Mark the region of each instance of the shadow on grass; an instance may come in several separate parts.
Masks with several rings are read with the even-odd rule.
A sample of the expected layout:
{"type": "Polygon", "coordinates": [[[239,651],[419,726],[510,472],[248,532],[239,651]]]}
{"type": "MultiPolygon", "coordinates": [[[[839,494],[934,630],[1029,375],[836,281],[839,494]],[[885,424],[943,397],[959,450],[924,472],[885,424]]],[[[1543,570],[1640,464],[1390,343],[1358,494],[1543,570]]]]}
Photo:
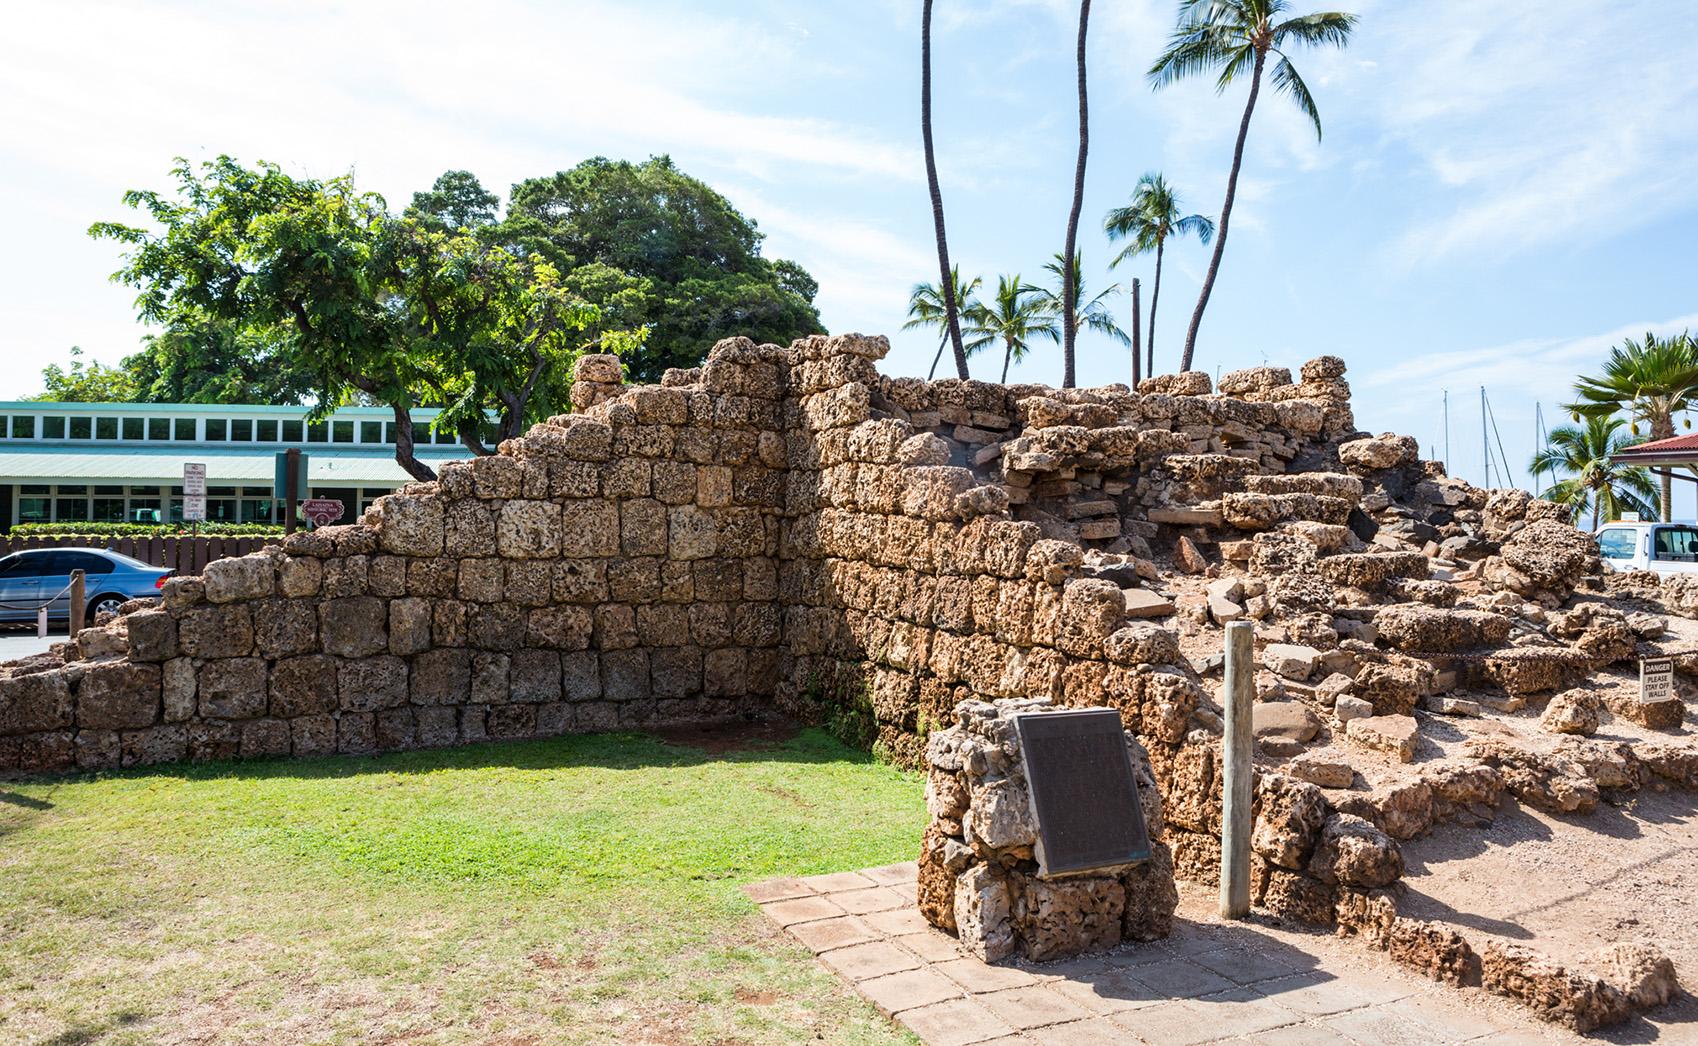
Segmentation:
{"type": "MultiPolygon", "coordinates": [[[[778,762],[808,765],[875,765],[878,761],[870,753],[848,747],[820,728],[802,728],[783,720],[763,720],[595,734],[577,734],[538,739],[493,741],[450,747],[358,754],[161,764],[103,773],[102,777],[132,779],[168,777],[193,781],[225,779],[335,779],[377,774],[411,774],[491,768],[542,770],[591,767],[617,770],[657,767],[679,768],[714,763],[778,762]]],[[[35,809],[51,808],[51,804],[14,793],[0,792],[0,799],[35,809]]],[[[87,779],[89,775],[74,775],[57,780],[87,779]]]]}

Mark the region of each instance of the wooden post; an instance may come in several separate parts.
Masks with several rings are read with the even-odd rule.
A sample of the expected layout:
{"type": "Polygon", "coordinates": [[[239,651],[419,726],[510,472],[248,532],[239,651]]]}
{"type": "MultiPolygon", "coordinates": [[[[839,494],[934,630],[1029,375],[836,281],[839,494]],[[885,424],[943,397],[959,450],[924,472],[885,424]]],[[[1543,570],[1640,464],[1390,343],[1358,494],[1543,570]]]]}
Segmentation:
{"type": "Polygon", "coordinates": [[[37,615],[37,638],[46,638],[48,634],[48,611],[45,605],[38,608],[37,615]]]}
{"type": "Polygon", "coordinates": [[[298,448],[291,447],[286,452],[285,475],[285,492],[283,509],[284,517],[284,535],[294,534],[295,528],[296,503],[299,495],[298,486],[298,475],[300,452],[298,448]]]}
{"type": "Polygon", "coordinates": [[[1255,678],[1254,627],[1251,622],[1240,621],[1227,624],[1225,656],[1225,729],[1223,743],[1223,798],[1220,885],[1220,913],[1225,918],[1241,918],[1249,913],[1250,848],[1253,762],[1252,711],[1255,678]]]}
{"type": "Polygon", "coordinates": [[[85,627],[86,601],[86,578],[84,570],[76,569],[71,572],[70,579],[69,606],[69,634],[72,639],[85,627]]]}

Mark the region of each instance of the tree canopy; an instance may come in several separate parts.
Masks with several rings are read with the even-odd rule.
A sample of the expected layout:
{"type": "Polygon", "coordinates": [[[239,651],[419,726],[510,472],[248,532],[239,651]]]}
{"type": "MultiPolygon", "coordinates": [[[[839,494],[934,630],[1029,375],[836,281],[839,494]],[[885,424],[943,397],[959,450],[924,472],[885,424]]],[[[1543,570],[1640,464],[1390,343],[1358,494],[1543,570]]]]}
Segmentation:
{"type": "Polygon", "coordinates": [[[178,161],[173,192],[130,191],[124,201],[150,219],[144,226],[99,222],[90,234],[126,245],[125,263],[114,278],[136,288],[138,317],[163,329],[117,369],[79,363],[48,369],[50,395],[195,402],[312,402],[320,413],[352,400],[390,405],[401,425],[396,459],[420,479],[432,474],[412,454],[410,412],[415,405],[444,407],[440,417],[474,453],[492,453],[486,437],[509,438],[540,417],[567,409],[572,361],[584,351],[616,352],[636,380],[656,381],[667,367],[696,365],[714,341],[734,334],[778,342],[822,330],[812,301],[818,285],[797,263],[760,256],[761,232],[720,195],[659,156],[639,165],[597,158],[555,175],[515,185],[508,210],[468,171],[448,171],[398,215],[378,195],[358,190],[351,178],[295,178],[271,163],[248,167],[222,156],[197,167],[178,161]]]}
{"type": "Polygon", "coordinates": [[[761,255],[762,232],[716,191],[679,170],[668,156],[656,156],[640,164],[596,157],[555,175],[525,180],[512,188],[506,217],[486,234],[522,253],[546,258],[605,312],[608,323],[628,327],[645,326],[650,330],[644,347],[625,361],[636,380],[655,381],[669,367],[694,366],[717,339],[738,335],[780,343],[823,330],[813,300],[819,285],[800,265],[788,260],[768,260],[761,255]],[[577,275],[585,266],[596,266],[595,290],[577,275]]]}

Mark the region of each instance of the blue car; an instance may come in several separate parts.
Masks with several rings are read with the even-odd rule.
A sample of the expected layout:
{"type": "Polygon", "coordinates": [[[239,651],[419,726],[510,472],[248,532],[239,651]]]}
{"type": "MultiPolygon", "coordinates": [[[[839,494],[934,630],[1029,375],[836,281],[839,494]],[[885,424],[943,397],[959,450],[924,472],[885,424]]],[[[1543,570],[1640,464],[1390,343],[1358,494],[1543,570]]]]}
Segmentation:
{"type": "Polygon", "coordinates": [[[50,618],[69,619],[69,594],[60,594],[69,583],[72,570],[80,569],[85,572],[85,593],[88,600],[86,620],[92,625],[98,612],[113,611],[131,598],[158,597],[165,580],[175,572],[169,569],[154,567],[131,557],[103,549],[62,547],[24,550],[0,559],[0,620],[36,620],[36,607],[50,597],[58,596],[47,606],[50,618]]]}

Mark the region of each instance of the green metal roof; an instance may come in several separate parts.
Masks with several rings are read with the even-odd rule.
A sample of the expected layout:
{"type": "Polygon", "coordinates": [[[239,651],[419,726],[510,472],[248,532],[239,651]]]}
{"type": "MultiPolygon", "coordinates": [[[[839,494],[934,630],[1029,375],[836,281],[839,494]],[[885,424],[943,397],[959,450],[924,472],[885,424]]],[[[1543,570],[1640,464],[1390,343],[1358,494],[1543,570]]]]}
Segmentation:
{"type": "MultiPolygon", "coordinates": [[[[100,452],[83,446],[62,448],[37,446],[11,448],[0,444],[0,483],[73,481],[91,483],[180,485],[184,462],[205,463],[208,484],[272,484],[275,467],[275,451],[230,450],[204,445],[161,445],[132,444],[100,452]]],[[[395,461],[393,449],[384,445],[365,449],[312,445],[302,449],[308,458],[308,484],[321,486],[370,484],[396,486],[413,480],[395,461]]],[[[418,447],[418,459],[430,464],[469,456],[464,447],[448,445],[418,447]]]]}
{"type": "MultiPolygon", "coordinates": [[[[313,408],[309,405],[282,405],[78,402],[62,401],[0,401],[0,414],[59,413],[125,415],[180,415],[184,414],[216,416],[277,415],[304,417],[313,408]]],[[[385,406],[348,406],[339,408],[331,416],[347,418],[379,418],[393,420],[394,410],[385,406]]],[[[438,408],[415,407],[411,412],[416,421],[430,421],[440,412],[438,408]]]]}

